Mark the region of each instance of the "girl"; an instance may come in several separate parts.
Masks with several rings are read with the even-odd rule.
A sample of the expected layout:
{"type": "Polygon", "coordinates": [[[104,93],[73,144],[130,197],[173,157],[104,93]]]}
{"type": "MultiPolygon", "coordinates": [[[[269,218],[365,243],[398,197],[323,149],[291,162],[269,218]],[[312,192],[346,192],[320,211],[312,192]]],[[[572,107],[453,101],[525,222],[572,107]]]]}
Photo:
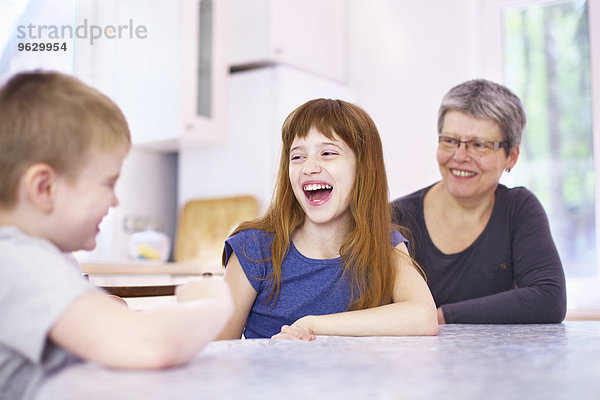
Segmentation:
{"type": "Polygon", "coordinates": [[[317,335],[371,336],[376,335],[435,335],[437,331],[435,304],[425,282],[413,265],[407,251],[407,241],[392,228],[382,147],[378,132],[371,118],[359,107],[340,100],[316,99],[303,104],[287,117],[282,128],[282,151],[276,187],[272,204],[264,216],[241,224],[225,242],[223,261],[226,270],[224,278],[232,290],[235,307],[234,314],[221,334],[220,339],[273,337],[312,340],[317,335]]]}

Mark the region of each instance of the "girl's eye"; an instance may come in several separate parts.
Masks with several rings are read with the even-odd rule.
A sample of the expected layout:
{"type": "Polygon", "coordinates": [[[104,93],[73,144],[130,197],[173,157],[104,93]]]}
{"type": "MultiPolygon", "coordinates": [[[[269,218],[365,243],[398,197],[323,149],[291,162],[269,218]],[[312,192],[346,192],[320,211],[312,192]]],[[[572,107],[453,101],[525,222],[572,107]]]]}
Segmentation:
{"type": "Polygon", "coordinates": [[[337,152],[333,151],[324,151],[323,154],[325,156],[333,156],[337,155],[337,152]]]}
{"type": "Polygon", "coordinates": [[[296,161],[301,159],[303,157],[300,155],[292,155],[290,158],[291,161],[296,161]]]}

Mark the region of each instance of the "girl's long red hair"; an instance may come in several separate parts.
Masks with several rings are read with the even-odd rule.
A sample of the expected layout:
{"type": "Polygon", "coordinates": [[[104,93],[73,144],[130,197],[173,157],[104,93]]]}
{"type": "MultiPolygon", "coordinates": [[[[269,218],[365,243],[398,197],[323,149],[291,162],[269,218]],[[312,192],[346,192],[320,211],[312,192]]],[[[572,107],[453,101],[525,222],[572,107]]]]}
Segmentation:
{"type": "Polygon", "coordinates": [[[305,215],[293,192],[289,177],[290,146],[296,137],[304,138],[313,127],[329,139],[334,139],[334,133],[354,151],[357,162],[356,178],[352,189],[349,205],[351,217],[349,232],[345,236],[340,252],[344,265],[344,276],[349,279],[353,300],[348,309],[362,309],[374,307],[391,302],[396,274],[397,257],[403,256],[393,246],[390,240],[392,230],[387,181],[381,141],[375,124],[365,111],[355,105],[341,100],[315,99],[300,106],[287,117],[282,127],[282,149],[276,186],[270,207],[262,217],[240,224],[230,235],[252,228],[274,233],[271,259],[273,266],[271,299],[277,300],[281,279],[281,264],[289,249],[292,232],[303,224],[305,215]]]}

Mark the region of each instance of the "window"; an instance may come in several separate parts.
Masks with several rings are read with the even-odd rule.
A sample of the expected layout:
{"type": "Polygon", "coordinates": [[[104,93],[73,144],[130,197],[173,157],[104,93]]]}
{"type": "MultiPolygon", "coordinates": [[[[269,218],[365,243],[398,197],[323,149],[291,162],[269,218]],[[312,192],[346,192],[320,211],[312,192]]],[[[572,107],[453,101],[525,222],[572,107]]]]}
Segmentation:
{"type": "Polygon", "coordinates": [[[76,13],[76,0],[71,0],[56,2],[51,2],[40,0],[21,1],[17,0],[8,0],[0,3],[0,82],[4,81],[14,74],[20,71],[37,69],[54,70],[69,73],[73,73],[74,57],[74,40],[67,40],[66,51],[18,51],[18,45],[28,43],[57,42],[48,38],[47,29],[43,31],[40,38],[36,27],[54,25],[58,26],[67,25],[74,25],[76,13]]]}
{"type": "Polygon", "coordinates": [[[599,179],[595,174],[594,146],[593,95],[591,60],[589,4],[584,0],[547,2],[522,2],[501,7],[503,69],[504,83],[520,97],[525,106],[528,122],[521,145],[521,154],[517,166],[506,179],[508,185],[523,185],[532,190],[541,201],[548,214],[553,236],[561,256],[567,279],[569,308],[588,307],[600,308],[600,300],[597,290],[599,275],[597,252],[596,213],[598,199],[595,194],[599,179]]]}

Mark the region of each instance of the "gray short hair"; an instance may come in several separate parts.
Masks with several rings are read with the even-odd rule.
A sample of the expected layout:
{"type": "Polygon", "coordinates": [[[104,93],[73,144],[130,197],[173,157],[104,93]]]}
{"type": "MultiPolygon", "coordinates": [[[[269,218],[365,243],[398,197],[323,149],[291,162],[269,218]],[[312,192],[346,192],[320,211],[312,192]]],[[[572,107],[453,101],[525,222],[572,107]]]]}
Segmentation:
{"type": "Polygon", "coordinates": [[[438,113],[438,133],[442,132],[445,116],[448,111],[457,111],[479,119],[488,119],[497,123],[503,135],[503,140],[509,144],[506,150],[507,156],[513,148],[520,144],[522,133],[526,125],[526,115],[520,99],[506,87],[497,83],[482,79],[477,79],[464,82],[452,88],[443,98],[438,113]]]}

